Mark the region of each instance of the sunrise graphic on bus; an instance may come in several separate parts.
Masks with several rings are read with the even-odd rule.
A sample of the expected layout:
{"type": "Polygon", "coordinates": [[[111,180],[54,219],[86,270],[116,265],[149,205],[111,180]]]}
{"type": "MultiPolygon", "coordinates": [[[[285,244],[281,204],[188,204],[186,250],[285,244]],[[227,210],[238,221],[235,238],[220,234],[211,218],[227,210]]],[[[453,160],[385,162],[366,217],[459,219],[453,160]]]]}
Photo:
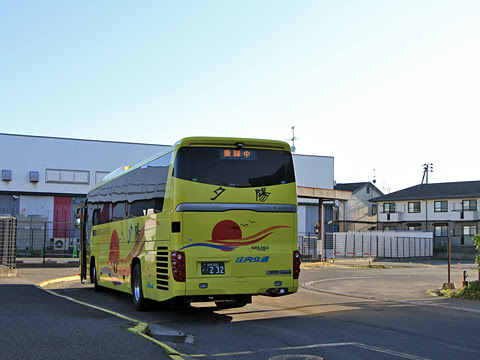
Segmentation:
{"type": "Polygon", "coordinates": [[[224,251],[231,251],[243,246],[251,245],[259,242],[271,235],[279,228],[290,228],[289,226],[279,225],[267,228],[253,235],[244,238],[242,234],[241,227],[235,222],[231,220],[222,220],[215,225],[212,232],[212,240],[208,240],[207,242],[188,245],[180,249],[181,250],[192,247],[196,247],[198,246],[214,248],[224,251]]]}

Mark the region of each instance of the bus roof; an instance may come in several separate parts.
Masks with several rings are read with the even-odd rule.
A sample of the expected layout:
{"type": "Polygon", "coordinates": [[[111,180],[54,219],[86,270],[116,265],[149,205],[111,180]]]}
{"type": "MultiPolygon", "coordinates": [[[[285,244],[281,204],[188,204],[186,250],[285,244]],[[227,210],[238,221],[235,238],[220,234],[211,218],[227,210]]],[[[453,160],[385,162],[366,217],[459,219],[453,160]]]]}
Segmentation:
{"type": "Polygon", "coordinates": [[[287,151],[291,151],[290,145],[283,141],[261,139],[241,138],[219,137],[188,137],[180,140],[173,146],[177,147],[190,146],[202,146],[237,147],[240,143],[245,147],[253,147],[287,151]]]}
{"type": "Polygon", "coordinates": [[[178,141],[171,147],[144,160],[133,166],[123,166],[109,173],[98,183],[89,190],[91,191],[119,177],[124,175],[161,157],[181,147],[192,146],[202,146],[235,147],[263,148],[266,149],[286,151],[291,151],[290,145],[284,141],[261,139],[240,138],[222,137],[187,137],[178,141]]]}

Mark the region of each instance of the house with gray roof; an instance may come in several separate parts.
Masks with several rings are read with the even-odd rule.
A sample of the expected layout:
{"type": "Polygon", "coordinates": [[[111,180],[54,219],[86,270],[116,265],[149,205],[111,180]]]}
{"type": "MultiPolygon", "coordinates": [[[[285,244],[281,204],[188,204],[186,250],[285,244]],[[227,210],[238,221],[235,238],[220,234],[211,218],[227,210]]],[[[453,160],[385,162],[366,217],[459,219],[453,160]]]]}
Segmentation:
{"type": "Polygon", "coordinates": [[[452,245],[463,246],[473,246],[472,238],[477,232],[480,219],[477,207],[480,196],[480,181],[459,182],[426,184],[417,185],[395,192],[369,200],[378,205],[378,230],[410,231],[424,231],[433,232],[435,247],[444,247],[449,237],[452,245]]]}
{"type": "Polygon", "coordinates": [[[358,231],[367,231],[376,230],[377,222],[377,204],[371,202],[372,199],[384,195],[375,185],[370,182],[359,182],[357,183],[339,183],[334,186],[335,190],[348,191],[352,193],[351,199],[344,201],[337,201],[334,207],[334,216],[336,228],[339,232],[358,231]]]}

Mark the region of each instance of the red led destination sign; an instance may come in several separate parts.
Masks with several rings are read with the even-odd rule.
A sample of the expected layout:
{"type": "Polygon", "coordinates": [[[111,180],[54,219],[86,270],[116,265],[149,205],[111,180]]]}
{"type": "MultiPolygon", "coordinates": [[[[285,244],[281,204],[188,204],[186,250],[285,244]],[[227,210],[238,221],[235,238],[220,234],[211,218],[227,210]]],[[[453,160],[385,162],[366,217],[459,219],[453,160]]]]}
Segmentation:
{"type": "Polygon", "coordinates": [[[255,150],[243,149],[220,149],[220,157],[221,159],[242,160],[257,160],[257,154],[255,150]]]}

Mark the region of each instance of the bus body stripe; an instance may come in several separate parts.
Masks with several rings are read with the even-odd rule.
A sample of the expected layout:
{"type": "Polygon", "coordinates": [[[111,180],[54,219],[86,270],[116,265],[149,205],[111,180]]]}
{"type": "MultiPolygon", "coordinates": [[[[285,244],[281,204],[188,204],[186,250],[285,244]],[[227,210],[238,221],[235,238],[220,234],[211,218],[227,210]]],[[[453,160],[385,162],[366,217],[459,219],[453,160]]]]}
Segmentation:
{"type": "Polygon", "coordinates": [[[221,212],[235,210],[248,210],[258,212],[266,212],[289,213],[297,213],[297,206],[293,205],[275,204],[255,204],[215,203],[183,203],[176,206],[176,212],[221,212]]]}

